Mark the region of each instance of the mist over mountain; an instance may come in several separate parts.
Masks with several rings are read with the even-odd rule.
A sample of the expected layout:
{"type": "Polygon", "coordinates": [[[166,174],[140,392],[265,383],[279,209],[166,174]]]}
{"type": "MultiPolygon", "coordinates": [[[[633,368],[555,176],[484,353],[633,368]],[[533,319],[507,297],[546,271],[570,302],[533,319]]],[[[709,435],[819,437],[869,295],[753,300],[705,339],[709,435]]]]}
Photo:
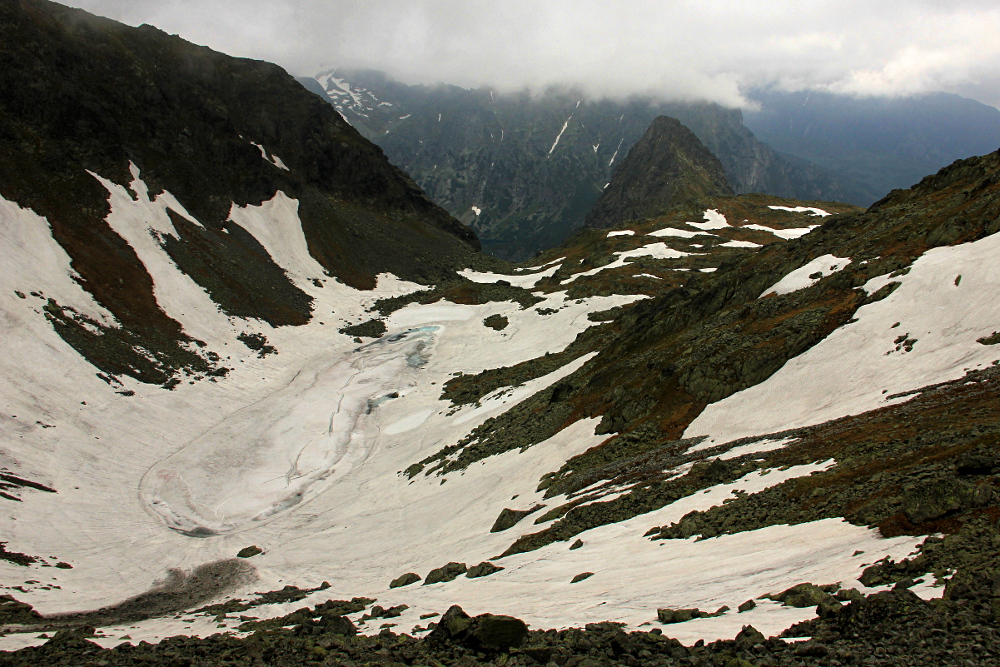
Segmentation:
{"type": "Polygon", "coordinates": [[[748,97],[760,105],[758,109],[744,110],[744,122],[759,138],[779,151],[808,160],[831,172],[864,184],[873,192],[883,194],[895,188],[908,188],[923,177],[959,159],[994,152],[1000,145],[1000,109],[956,95],[942,93],[897,97],[861,97],[818,92],[782,92],[773,89],[752,91],[748,97]]]}
{"type": "Polygon", "coordinates": [[[690,128],[723,164],[728,182],[736,193],[759,192],[800,199],[871,202],[878,194],[849,179],[836,177],[800,158],[787,158],[759,141],[742,123],[740,111],[709,103],[661,102],[647,96],[622,101],[588,98],[580,89],[553,88],[540,95],[501,93],[488,88],[471,90],[449,85],[409,86],[374,71],[329,71],[318,75],[318,80],[300,79],[312,90],[324,89],[327,98],[360,132],[383,148],[391,161],[412,176],[430,198],[474,229],[489,252],[505,259],[522,260],[563,241],[580,226],[610,180],[615,168],[658,116],[671,116],[690,128]]]}

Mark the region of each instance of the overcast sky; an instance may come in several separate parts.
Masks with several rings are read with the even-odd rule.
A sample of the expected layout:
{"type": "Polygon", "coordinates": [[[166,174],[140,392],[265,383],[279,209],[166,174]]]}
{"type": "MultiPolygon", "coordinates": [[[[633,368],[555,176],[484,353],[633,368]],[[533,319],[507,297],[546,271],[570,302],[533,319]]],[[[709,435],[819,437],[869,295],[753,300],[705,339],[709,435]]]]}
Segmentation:
{"type": "Polygon", "coordinates": [[[223,52],[274,61],[297,75],[311,75],[331,66],[366,67],[384,70],[407,83],[447,82],[470,87],[486,84],[505,89],[561,83],[578,84],[594,94],[658,93],[666,97],[706,99],[733,106],[742,104],[741,91],[752,86],[774,84],[786,89],[818,89],[865,95],[902,95],[932,91],[954,92],[1000,107],[1000,0],[440,0],[62,0],[72,5],[131,24],[147,23],[223,52]]]}

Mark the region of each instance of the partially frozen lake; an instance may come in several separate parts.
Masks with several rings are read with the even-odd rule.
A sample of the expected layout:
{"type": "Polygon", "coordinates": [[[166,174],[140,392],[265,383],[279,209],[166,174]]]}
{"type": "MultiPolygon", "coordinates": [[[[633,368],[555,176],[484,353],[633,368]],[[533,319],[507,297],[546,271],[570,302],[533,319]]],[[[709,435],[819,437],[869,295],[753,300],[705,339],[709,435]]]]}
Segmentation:
{"type": "Polygon", "coordinates": [[[426,362],[437,338],[438,326],[424,326],[389,335],[354,350],[332,365],[316,369],[302,369],[287,386],[235,413],[154,466],[143,476],[138,493],[147,508],[171,529],[198,538],[235,532],[265,522],[287,509],[308,501],[332,482],[363,463],[374,452],[378,436],[366,418],[378,404],[399,395],[399,391],[415,383],[415,375],[426,362]]]}

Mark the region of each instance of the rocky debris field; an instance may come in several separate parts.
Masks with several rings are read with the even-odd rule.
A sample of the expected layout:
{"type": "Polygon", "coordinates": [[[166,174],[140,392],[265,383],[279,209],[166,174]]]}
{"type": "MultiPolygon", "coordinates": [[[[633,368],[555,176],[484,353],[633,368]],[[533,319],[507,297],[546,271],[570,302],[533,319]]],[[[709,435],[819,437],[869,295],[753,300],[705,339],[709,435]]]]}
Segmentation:
{"type": "MultiPolygon", "coordinates": [[[[953,576],[942,599],[925,601],[908,590],[914,580],[902,579],[889,589],[868,597],[857,596],[844,604],[828,594],[818,605],[819,618],[792,627],[780,638],[767,639],[751,626],[745,626],[733,639],[685,646],[669,636],[670,624],[638,632],[626,632],[615,623],[588,624],[584,629],[530,630],[517,618],[487,614],[471,617],[455,605],[429,627],[430,633],[423,638],[395,634],[388,623],[378,635],[363,636],[343,613],[358,609],[356,603],[332,601],[264,622],[246,624],[251,633],[245,639],[222,634],[205,638],[173,637],[154,645],[125,643],[107,650],[92,642],[93,626],[60,630],[43,646],[0,655],[0,666],[55,665],[155,665],[190,666],[241,665],[268,666],[313,665],[460,666],[485,665],[584,667],[611,665],[762,667],[784,665],[946,666],[996,664],[1000,659],[1000,563],[995,549],[1000,540],[996,524],[991,522],[964,543],[964,551],[988,557],[953,576]]],[[[801,606],[825,597],[821,587],[801,585],[782,595],[788,604],[801,606]]],[[[886,570],[906,573],[906,563],[872,566],[873,576],[886,576],[886,570]]]]}

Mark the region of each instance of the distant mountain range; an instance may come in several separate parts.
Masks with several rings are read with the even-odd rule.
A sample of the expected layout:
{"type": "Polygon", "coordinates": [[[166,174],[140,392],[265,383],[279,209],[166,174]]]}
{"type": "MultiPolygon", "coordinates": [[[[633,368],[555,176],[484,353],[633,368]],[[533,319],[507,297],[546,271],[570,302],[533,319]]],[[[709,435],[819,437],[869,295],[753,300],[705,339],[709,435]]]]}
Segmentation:
{"type": "Polygon", "coordinates": [[[740,111],[706,103],[666,103],[639,96],[626,101],[590,100],[578,90],[552,88],[540,94],[501,94],[487,88],[470,90],[448,85],[408,86],[376,71],[331,70],[299,82],[327,98],[358,131],[384,149],[391,162],[408,172],[433,200],[478,232],[485,250],[506,259],[523,260],[562,241],[580,227],[619,163],[657,115],[677,117],[720,159],[735,193],[757,192],[798,199],[839,201],[866,207],[896,188],[906,187],[957,159],[988,153],[1000,146],[1000,110],[955,95],[935,94],[895,99],[865,98],[819,93],[787,93],[756,89],[749,96],[760,108],[740,111]]]}
{"type": "Polygon", "coordinates": [[[393,80],[380,72],[334,70],[301,81],[307,88],[327,98],[358,131],[384,149],[391,162],[410,174],[430,198],[477,231],[486,251],[506,259],[522,260],[559,243],[583,225],[585,217],[611,179],[612,172],[657,116],[677,117],[719,158],[735,193],[761,192],[801,200],[872,201],[876,196],[859,183],[833,176],[805,160],[782,156],[760,141],[743,125],[740,111],[706,103],[664,103],[647,98],[590,100],[580,90],[553,88],[534,96],[527,93],[501,94],[485,87],[474,91],[453,86],[409,86],[393,80]]]}
{"type": "MultiPolygon", "coordinates": [[[[990,153],[1000,148],[1000,109],[952,94],[938,93],[898,98],[864,98],[813,92],[782,93],[771,89],[751,92],[749,97],[760,105],[759,110],[744,110],[744,123],[755,135],[779,151],[808,160],[837,175],[865,184],[877,199],[893,189],[911,187],[925,175],[936,171],[958,159],[990,153]]],[[[869,205],[873,200],[850,201],[859,205],[869,205]]]]}

